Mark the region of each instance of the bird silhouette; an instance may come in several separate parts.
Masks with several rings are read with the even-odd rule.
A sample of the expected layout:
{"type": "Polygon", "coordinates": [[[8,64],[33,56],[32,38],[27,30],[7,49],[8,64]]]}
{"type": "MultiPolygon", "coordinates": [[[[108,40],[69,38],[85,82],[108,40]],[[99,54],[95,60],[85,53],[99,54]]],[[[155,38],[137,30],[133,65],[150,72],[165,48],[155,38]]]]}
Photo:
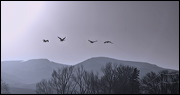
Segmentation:
{"type": "Polygon", "coordinates": [[[87,40],[91,43],[97,42],[97,40],[95,41],[87,40]]]}
{"type": "Polygon", "coordinates": [[[49,42],[49,40],[47,40],[43,39],[43,42],[49,42]]]}
{"type": "Polygon", "coordinates": [[[61,40],[59,41],[64,41],[66,37],[63,38],[57,37],[61,40]]]}
{"type": "Polygon", "coordinates": [[[109,43],[114,44],[110,41],[106,41],[103,43],[109,43]]]}

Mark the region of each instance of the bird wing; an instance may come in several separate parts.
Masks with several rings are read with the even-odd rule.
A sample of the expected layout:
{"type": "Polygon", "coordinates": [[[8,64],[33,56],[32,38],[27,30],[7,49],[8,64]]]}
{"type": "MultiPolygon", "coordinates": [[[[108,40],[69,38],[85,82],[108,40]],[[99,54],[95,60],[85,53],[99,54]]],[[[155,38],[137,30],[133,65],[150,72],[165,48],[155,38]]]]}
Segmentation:
{"type": "Polygon", "coordinates": [[[44,42],[48,41],[44,39],[43,39],[44,42]]]}
{"type": "Polygon", "coordinates": [[[66,37],[65,37],[61,40],[65,40],[66,37]]]}
{"type": "Polygon", "coordinates": [[[62,40],[59,36],[58,38],[61,40],[62,40]]]}
{"type": "Polygon", "coordinates": [[[106,41],[106,43],[109,43],[114,44],[110,41],[106,41]]]}

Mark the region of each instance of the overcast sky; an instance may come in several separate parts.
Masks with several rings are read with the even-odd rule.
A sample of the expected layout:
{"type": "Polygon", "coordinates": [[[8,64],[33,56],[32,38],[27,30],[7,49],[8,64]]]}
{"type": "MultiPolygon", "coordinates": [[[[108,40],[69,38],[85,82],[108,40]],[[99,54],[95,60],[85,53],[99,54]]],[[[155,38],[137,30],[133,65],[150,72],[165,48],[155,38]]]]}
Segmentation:
{"type": "Polygon", "coordinates": [[[76,64],[89,58],[102,56],[114,58],[122,60],[137,61],[152,63],[162,67],[175,69],[179,70],[179,1],[143,1],[145,2],[139,1],[134,2],[132,1],[91,1],[78,1],[74,2],[70,1],[55,1],[51,2],[39,1],[35,2],[29,1],[1,1],[1,60],[25,60],[42,58],[46,58],[52,61],[65,64],[76,64]],[[60,42],[57,36],[66,38],[64,42],[60,42]],[[87,41],[90,40],[98,40],[98,42],[92,44],[87,41]],[[107,40],[111,41],[115,44],[103,44],[107,40]],[[44,43],[42,39],[48,39],[50,43],[44,43]]]}

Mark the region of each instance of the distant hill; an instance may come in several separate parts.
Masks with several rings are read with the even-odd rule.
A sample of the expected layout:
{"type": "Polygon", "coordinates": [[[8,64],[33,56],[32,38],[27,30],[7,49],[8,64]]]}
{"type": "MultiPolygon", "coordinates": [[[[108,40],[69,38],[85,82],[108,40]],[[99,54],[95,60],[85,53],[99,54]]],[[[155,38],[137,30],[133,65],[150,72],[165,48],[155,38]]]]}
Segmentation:
{"type": "MultiPolygon", "coordinates": [[[[50,78],[53,70],[55,69],[65,67],[70,65],[67,65],[53,62],[46,59],[31,59],[33,60],[23,61],[2,61],[1,64],[1,76],[4,81],[12,88],[12,93],[21,94],[25,92],[23,91],[28,92],[24,94],[31,94],[35,93],[35,87],[36,83],[42,80],[42,79],[46,79],[50,78]],[[25,89],[24,90],[24,91],[21,90],[25,89]]],[[[166,69],[149,63],[143,62],[126,61],[120,60],[115,59],[106,57],[94,57],[89,59],[88,59],[73,66],[77,67],[82,65],[84,68],[84,69],[88,71],[99,72],[100,75],[102,75],[101,68],[105,66],[106,64],[107,63],[118,64],[122,65],[127,66],[137,67],[140,71],[140,77],[144,76],[147,73],[152,71],[154,72],[158,72],[162,70],[164,70],[166,69]]]]}
{"type": "Polygon", "coordinates": [[[140,71],[140,77],[144,76],[147,73],[152,71],[154,72],[158,72],[165,69],[165,68],[160,67],[156,65],[144,62],[127,61],[119,60],[111,58],[105,57],[93,57],[95,58],[91,58],[84,61],[80,63],[75,65],[76,66],[84,65],[83,66],[84,68],[89,71],[100,72],[101,68],[105,66],[108,63],[116,64],[125,66],[129,66],[138,68],[140,71]]]}
{"type": "Polygon", "coordinates": [[[1,62],[1,72],[3,80],[10,84],[9,85],[17,87],[17,86],[19,87],[23,86],[20,84],[34,84],[42,80],[42,79],[46,79],[51,77],[51,74],[54,69],[61,68],[68,65],[66,65],[57,63],[49,61],[50,60],[44,59],[31,59],[33,60],[23,61],[5,61],[1,62]]]}

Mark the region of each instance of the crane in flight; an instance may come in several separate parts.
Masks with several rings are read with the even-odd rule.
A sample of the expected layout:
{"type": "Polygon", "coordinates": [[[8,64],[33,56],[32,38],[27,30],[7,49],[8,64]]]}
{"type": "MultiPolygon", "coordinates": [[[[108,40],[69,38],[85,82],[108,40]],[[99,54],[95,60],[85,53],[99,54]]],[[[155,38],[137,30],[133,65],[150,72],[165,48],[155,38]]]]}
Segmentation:
{"type": "Polygon", "coordinates": [[[43,42],[49,42],[49,40],[47,40],[43,39],[43,42]]]}
{"type": "Polygon", "coordinates": [[[97,42],[97,40],[95,41],[87,40],[91,43],[97,42]]]}
{"type": "Polygon", "coordinates": [[[104,42],[105,44],[108,43],[114,44],[110,41],[106,41],[104,42]]]}
{"type": "Polygon", "coordinates": [[[57,37],[61,40],[59,41],[64,41],[66,37],[63,38],[57,37]]]}

